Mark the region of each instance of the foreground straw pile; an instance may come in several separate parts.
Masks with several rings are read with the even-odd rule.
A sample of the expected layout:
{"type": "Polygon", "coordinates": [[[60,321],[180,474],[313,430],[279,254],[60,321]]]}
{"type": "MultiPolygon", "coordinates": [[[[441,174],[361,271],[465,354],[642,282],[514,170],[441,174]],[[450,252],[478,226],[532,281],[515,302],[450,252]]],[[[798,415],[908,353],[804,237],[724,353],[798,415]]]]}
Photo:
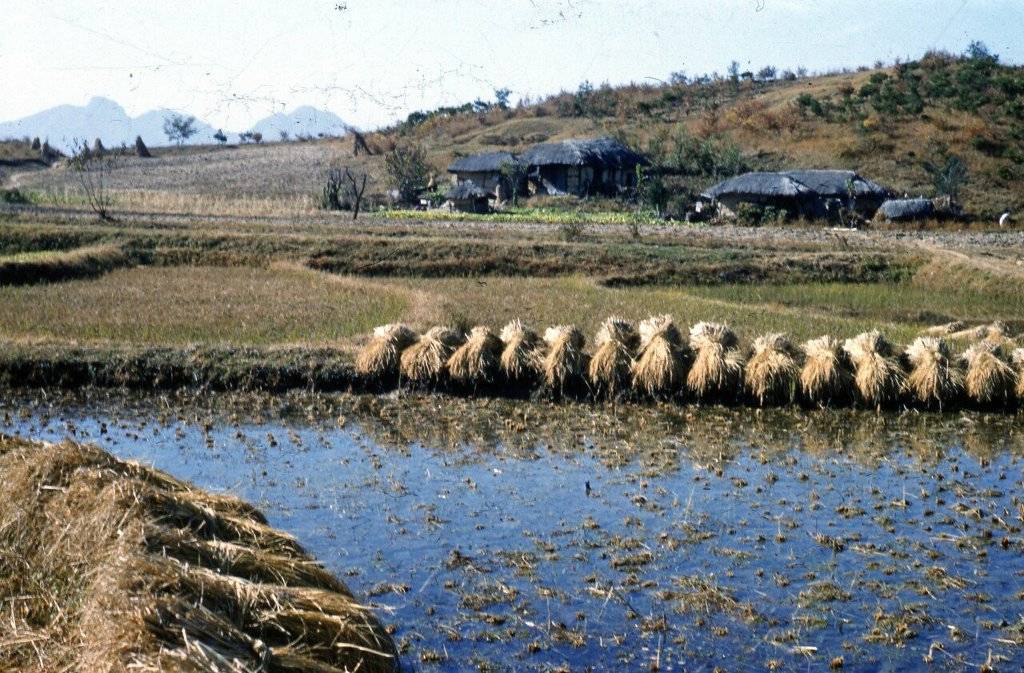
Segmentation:
{"type": "Polygon", "coordinates": [[[345,586],[312,560],[291,536],[269,527],[261,514],[239,499],[202,492],[163,473],[119,460],[94,446],[38,444],[0,436],[0,483],[4,483],[4,497],[0,502],[0,604],[4,605],[0,670],[154,671],[227,672],[244,671],[340,673],[344,671],[390,672],[399,670],[394,644],[378,620],[354,599],[345,586]]]}
{"type": "Polygon", "coordinates": [[[382,388],[405,385],[497,394],[541,393],[556,397],[566,395],[597,399],[650,398],[731,404],[833,406],[854,404],[870,408],[920,408],[941,410],[966,406],[993,409],[1015,408],[1024,401],[1024,352],[997,326],[950,335],[960,341],[974,341],[961,354],[955,355],[950,342],[935,334],[918,338],[906,348],[898,348],[875,330],[842,341],[826,335],[796,346],[783,334],[762,335],[743,347],[737,334],[725,324],[701,321],[688,330],[681,329],[670,315],[657,315],[635,325],[617,316],[606,319],[595,336],[593,353],[586,352],[586,338],[574,325],[549,327],[542,336],[517,319],[496,333],[488,326],[476,326],[464,334],[439,326],[418,337],[406,325],[379,326],[357,359],[357,372],[369,384],[382,388]]]}

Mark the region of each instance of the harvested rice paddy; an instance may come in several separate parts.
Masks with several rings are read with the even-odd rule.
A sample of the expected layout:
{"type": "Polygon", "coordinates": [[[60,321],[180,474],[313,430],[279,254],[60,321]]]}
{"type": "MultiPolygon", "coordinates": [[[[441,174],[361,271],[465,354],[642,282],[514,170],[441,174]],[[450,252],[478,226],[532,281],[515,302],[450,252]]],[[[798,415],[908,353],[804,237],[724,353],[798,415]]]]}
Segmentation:
{"type": "Polygon", "coordinates": [[[86,391],[69,398],[6,399],[0,409],[0,432],[95,442],[118,455],[141,459],[206,488],[237,494],[266,511],[271,525],[291,532],[393,627],[409,670],[544,671],[688,670],[773,671],[1019,670],[1024,662],[1024,428],[1019,417],[976,414],[876,414],[853,411],[735,410],[713,407],[552,405],[503,400],[466,400],[419,396],[174,396],[144,400],[86,391]]]}

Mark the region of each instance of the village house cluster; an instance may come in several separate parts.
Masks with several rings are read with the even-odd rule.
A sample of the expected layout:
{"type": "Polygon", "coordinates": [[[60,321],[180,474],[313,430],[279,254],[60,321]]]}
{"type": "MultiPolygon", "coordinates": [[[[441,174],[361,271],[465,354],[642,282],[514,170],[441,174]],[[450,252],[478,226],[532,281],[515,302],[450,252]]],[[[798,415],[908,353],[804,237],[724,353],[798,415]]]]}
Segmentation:
{"type": "MultiPolygon", "coordinates": [[[[536,195],[615,196],[629,193],[637,187],[638,167],[650,166],[645,157],[612,138],[574,139],[535,145],[518,154],[503,151],[476,154],[458,158],[447,167],[454,183],[446,195],[448,207],[460,211],[485,212],[517,195],[536,195]]],[[[893,221],[927,218],[954,208],[953,203],[937,204],[931,199],[898,197],[893,191],[850,170],[809,169],[772,172],[750,172],[732,177],[711,186],[700,194],[691,215],[699,219],[734,219],[742,215],[745,208],[769,209],[795,218],[835,220],[845,214],[864,219],[878,218],[893,221]]]]}

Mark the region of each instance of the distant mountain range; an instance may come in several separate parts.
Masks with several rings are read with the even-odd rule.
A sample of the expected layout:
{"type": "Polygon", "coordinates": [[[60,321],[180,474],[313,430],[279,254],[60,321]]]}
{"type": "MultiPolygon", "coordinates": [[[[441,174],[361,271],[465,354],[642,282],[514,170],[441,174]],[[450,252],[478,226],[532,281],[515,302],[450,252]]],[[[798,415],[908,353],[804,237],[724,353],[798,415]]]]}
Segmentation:
{"type": "MultiPolygon", "coordinates": [[[[158,146],[170,144],[163,130],[164,119],[177,111],[165,109],[154,110],[133,118],[116,102],[102,97],[94,97],[84,106],[62,105],[16,120],[0,123],[0,139],[9,138],[38,137],[61,149],[69,150],[76,139],[83,139],[91,145],[97,137],[108,147],[118,146],[123,143],[132,144],[137,136],[141,136],[148,146],[158,146]]],[[[348,127],[343,120],[333,113],[308,106],[302,106],[289,113],[276,113],[260,120],[247,130],[261,133],[265,140],[279,140],[283,131],[291,137],[299,135],[343,135],[348,127]]],[[[212,143],[216,128],[197,118],[195,124],[196,134],[187,141],[191,144],[212,143]]],[[[224,130],[230,142],[237,142],[239,133],[224,130]]]]}

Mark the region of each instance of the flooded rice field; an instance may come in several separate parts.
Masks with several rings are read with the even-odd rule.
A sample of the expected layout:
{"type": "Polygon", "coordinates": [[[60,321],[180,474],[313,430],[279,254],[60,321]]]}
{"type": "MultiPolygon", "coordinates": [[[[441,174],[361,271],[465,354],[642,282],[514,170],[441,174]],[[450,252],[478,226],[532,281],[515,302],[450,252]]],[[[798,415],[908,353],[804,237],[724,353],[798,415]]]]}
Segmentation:
{"type": "Polygon", "coordinates": [[[819,412],[673,407],[598,407],[426,396],[130,397],[86,392],[71,398],[6,399],[0,406],[0,432],[52,440],[70,437],[155,466],[212,490],[233,492],[264,509],[272,525],[288,530],[394,626],[406,670],[485,671],[1017,671],[1024,668],[1024,418],[999,415],[878,415],[848,410],[819,412]]]}

